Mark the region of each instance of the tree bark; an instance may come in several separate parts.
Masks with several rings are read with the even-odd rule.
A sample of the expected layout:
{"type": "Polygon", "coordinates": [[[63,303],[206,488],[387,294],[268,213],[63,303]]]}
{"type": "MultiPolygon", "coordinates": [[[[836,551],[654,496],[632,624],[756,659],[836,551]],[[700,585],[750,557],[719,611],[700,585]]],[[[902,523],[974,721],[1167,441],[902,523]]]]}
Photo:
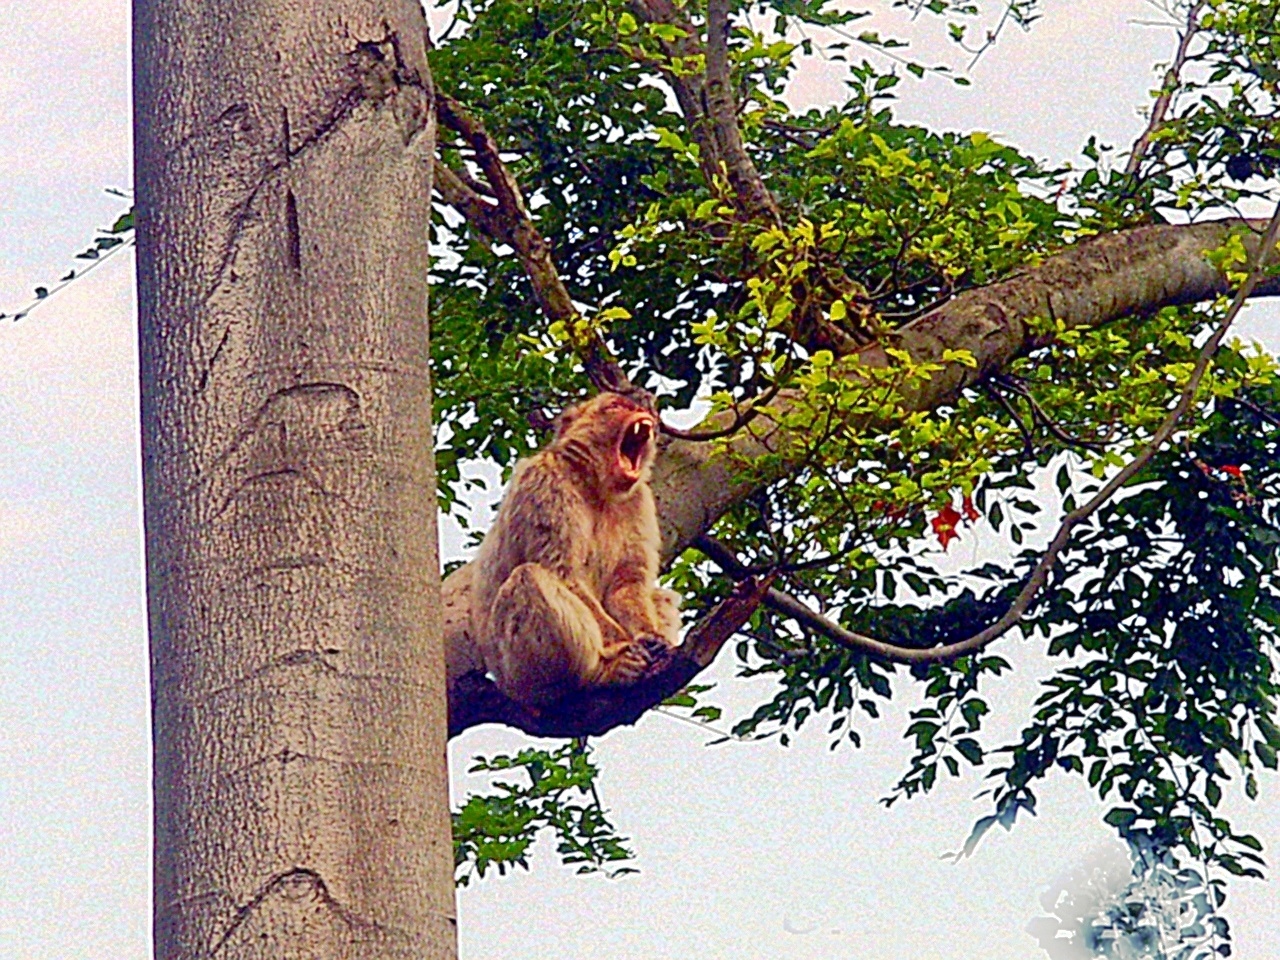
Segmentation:
{"type": "Polygon", "coordinates": [[[456,954],[428,363],[426,293],[434,118],[422,10],[413,0],[225,0],[134,0],[134,75],[143,468],[153,706],[155,957],[453,958],[456,954]]]}

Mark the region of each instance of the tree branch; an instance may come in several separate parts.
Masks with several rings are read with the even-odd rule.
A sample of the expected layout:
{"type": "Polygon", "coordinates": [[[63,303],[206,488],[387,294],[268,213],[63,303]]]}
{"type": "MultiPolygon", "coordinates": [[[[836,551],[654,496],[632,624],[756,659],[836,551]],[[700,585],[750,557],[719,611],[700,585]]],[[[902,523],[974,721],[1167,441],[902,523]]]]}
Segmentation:
{"type": "Polygon", "coordinates": [[[470,671],[454,681],[449,691],[449,734],[451,738],[471,727],[486,723],[503,723],[535,736],[554,737],[599,736],[617,726],[634,724],[646,711],[675,694],[712,663],[720,648],[750,619],[768,590],[772,577],[750,578],[738,582],[733,591],[687,632],[682,643],[641,682],[627,687],[603,687],[570,696],[549,709],[537,711],[510,700],[479,670],[470,671]]]}
{"type": "Polygon", "coordinates": [[[437,157],[434,161],[434,187],[446,204],[452,206],[474,226],[487,236],[499,242],[506,242],[504,226],[498,222],[502,212],[495,203],[483,197],[454,170],[437,157]]]}
{"type": "MultiPolygon", "coordinates": [[[[1138,312],[1200,301],[1231,292],[1227,281],[1204,254],[1221,246],[1232,233],[1239,233],[1251,258],[1255,256],[1264,222],[1227,219],[1191,225],[1153,225],[1111,234],[1072,246],[1001,282],[965,292],[857,353],[864,368],[885,368],[891,364],[885,345],[905,350],[916,363],[941,363],[946,350],[967,350],[977,361],[976,369],[952,362],[904,395],[902,405],[908,413],[933,409],[954,399],[963,389],[1000,371],[1016,358],[1053,340],[1050,334],[1034,334],[1031,322],[1038,317],[1060,322],[1065,329],[1098,326],[1138,312]]],[[[664,539],[664,560],[668,562],[733,506],[769,479],[751,475],[740,466],[791,445],[791,438],[764,413],[755,420],[756,428],[728,440],[728,455],[708,445],[671,439],[665,443],[656,462],[652,482],[664,539]]],[[[796,393],[783,389],[769,406],[782,414],[797,398],[796,393]]],[[[1253,295],[1280,294],[1280,280],[1272,278],[1254,288],[1253,295]]],[[[716,429],[733,417],[727,411],[703,424],[703,429],[716,429]]],[[[867,421],[852,425],[863,430],[890,428],[894,424],[867,421]]],[[[796,465],[781,463],[778,477],[796,465]]]]}
{"type": "MultiPolygon", "coordinates": [[[[698,144],[701,170],[709,186],[721,169],[719,147],[703,108],[705,101],[704,76],[694,73],[679,73],[663,65],[659,65],[666,80],[671,87],[694,142],[698,144]]],[[[668,59],[680,59],[686,62],[707,55],[698,38],[698,32],[690,20],[668,0],[632,0],[631,5],[637,19],[645,24],[665,24],[676,27],[684,35],[674,41],[660,41],[661,48],[668,59]]]]}
{"type": "Polygon", "coordinates": [[[730,27],[728,19],[728,0],[708,0],[706,71],[706,114],[710,120],[726,175],[741,213],[747,219],[779,223],[781,218],[777,204],[744,147],[732,87],[728,56],[728,39],[730,27]]]}
{"type": "Polygon", "coordinates": [[[1136,175],[1155,134],[1163,124],[1173,98],[1180,84],[1180,74],[1188,58],[1190,43],[1199,31],[1197,18],[1206,0],[1197,0],[1188,12],[1185,28],[1180,35],[1174,59],[1165,74],[1160,91],[1154,103],[1148,124],[1133,146],[1124,172],[1130,176],[1136,175]]]}
{"type": "Polygon", "coordinates": [[[580,358],[591,381],[600,389],[631,391],[633,387],[604,341],[595,330],[588,329],[583,333],[582,318],[560,276],[553,259],[551,246],[541,234],[531,217],[517,181],[501,158],[499,146],[480,121],[469,113],[459,102],[437,89],[436,102],[440,120],[460,135],[475,152],[476,162],[484,173],[496,202],[486,201],[454,171],[437,158],[435,165],[440,195],[472,224],[496,241],[511,246],[522,263],[540,308],[550,321],[562,321],[574,332],[580,358]]]}
{"type": "MultiPolygon", "coordinates": [[[[770,585],[761,601],[765,606],[795,620],[804,626],[842,646],[853,651],[878,657],[885,660],[910,664],[939,662],[955,658],[962,654],[951,652],[954,645],[919,648],[903,647],[853,632],[814,610],[807,604],[790,594],[770,585]]],[[[745,573],[746,568],[727,545],[708,535],[701,535],[693,544],[730,576],[736,579],[745,573]]]]}
{"type": "Polygon", "coordinates": [[[681,30],[686,35],[673,43],[662,42],[667,57],[703,58],[706,68],[701,76],[684,75],[663,67],[664,76],[671,86],[691,135],[699,147],[701,169],[709,187],[721,176],[727,179],[733,194],[732,201],[742,218],[776,224],[780,222],[779,208],[745,148],[733,93],[728,56],[728,0],[708,0],[706,46],[698,42],[696,28],[669,0],[632,0],[632,8],[641,22],[669,24],[681,30]]]}
{"type": "MultiPolygon", "coordinates": [[[[962,641],[928,648],[906,648],[852,632],[815,612],[796,598],[770,587],[764,597],[764,603],[848,648],[903,663],[931,663],[949,661],[982,649],[1017,625],[1048,582],[1049,575],[1076,527],[1090,518],[1144,467],[1165,444],[1192,405],[1207,369],[1232,323],[1263,276],[1280,232],[1280,204],[1276,208],[1251,262],[1249,272],[1219,324],[1200,351],[1189,378],[1174,407],[1146,445],[1087,502],[1066,514],[1054,537],[1005,613],[989,626],[962,641]]],[[[693,543],[728,570],[731,564],[742,567],[727,547],[705,534],[693,543]]]]}

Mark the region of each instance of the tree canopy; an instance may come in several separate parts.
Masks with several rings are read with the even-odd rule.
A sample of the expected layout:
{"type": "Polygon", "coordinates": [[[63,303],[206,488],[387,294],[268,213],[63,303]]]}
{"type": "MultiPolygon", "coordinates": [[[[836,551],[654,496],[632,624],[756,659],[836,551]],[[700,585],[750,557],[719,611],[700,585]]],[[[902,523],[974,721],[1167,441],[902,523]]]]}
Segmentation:
{"type": "MultiPolygon", "coordinates": [[[[966,84],[965,76],[913,59],[910,47],[858,27],[865,14],[818,3],[517,2],[463,3],[431,54],[442,119],[433,327],[442,493],[448,510],[465,502],[461,463],[483,457],[505,468],[541,443],[550,414],[592,387],[650,388],[666,409],[706,412],[695,431],[672,430],[654,475],[674,585],[699,629],[736,582],[758,597],[733,646],[744,676],[773,676],[775,695],[733,725],[736,735],[790,737],[809,722],[854,745],[897,685],[920,682],[927,698],[907,732],[916,750],[894,796],[913,796],[967,766],[990,768],[992,813],[973,834],[1034,807],[1036,782],[1053,771],[1081,774],[1112,807],[1106,817],[1146,860],[1197,870],[1204,909],[1190,911],[1185,943],[1223,953],[1225,927],[1212,909],[1224,873],[1257,875],[1261,843],[1234,829],[1218,810],[1225,781],[1240,777],[1250,798],[1276,759],[1276,471],[1280,396],[1271,356],[1224,337],[1246,282],[1269,294],[1262,221],[1238,219],[1268,197],[1276,162],[1277,5],[1227,0],[1170,6],[1180,32],[1146,129],[1126,153],[1087,143],[1085,168],[1050,167],[983,134],[939,133],[894,120],[893,90],[910,75],[966,84]],[[1018,741],[994,744],[984,737],[985,681],[1008,667],[992,640],[1015,622],[1025,636],[1045,636],[1052,674],[1018,741]],[[819,54],[848,64],[846,101],[798,113],[784,93],[805,59],[819,54]],[[1003,539],[1007,561],[948,576],[921,541],[947,542],[983,518],[983,536],[1003,539]],[[1056,480],[1056,499],[1030,494],[1046,470],[1056,480]],[[1058,534],[1050,553],[1027,547],[1058,534]]],[[[584,834],[534,808],[585,771],[578,754],[531,752],[496,762],[529,770],[531,788],[508,787],[488,811],[516,816],[489,834],[474,798],[459,850],[474,867],[524,857],[532,826],[557,823],[573,858],[584,834]]],[[[1031,24],[1038,5],[1020,0],[996,10],[942,0],[911,6],[977,56],[1010,23],[1031,24]]],[[[696,685],[671,701],[711,720],[720,714],[696,685]]],[[[610,835],[585,861],[607,864],[625,855],[610,835]]],[[[481,712],[543,733],[556,724],[481,712]]]]}

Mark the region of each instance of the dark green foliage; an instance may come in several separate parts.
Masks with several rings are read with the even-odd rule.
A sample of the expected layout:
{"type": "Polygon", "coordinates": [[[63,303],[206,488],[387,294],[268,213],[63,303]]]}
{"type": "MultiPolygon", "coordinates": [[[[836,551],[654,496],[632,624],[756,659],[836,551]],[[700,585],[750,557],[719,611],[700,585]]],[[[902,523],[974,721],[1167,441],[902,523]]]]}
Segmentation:
{"type": "Polygon", "coordinates": [[[590,761],[587,747],[571,743],[555,750],[522,749],[517,755],[476,759],[469,772],[522,773],[528,777],[528,784],[494,781],[494,793],[470,796],[460,810],[453,813],[453,836],[457,882],[463,886],[495,866],[501,875],[514,864],[528,870],[528,852],[541,829],[553,829],[558,839],[557,850],[564,863],[578,865],[578,873],[602,872],[611,877],[635,871],[619,864],[632,857],[625,838],[617,836],[595,791],[596,767],[590,761]]]}
{"type": "Polygon", "coordinates": [[[994,799],[1025,794],[1033,781],[1055,767],[1084,774],[1102,797],[1119,803],[1106,818],[1126,836],[1141,832],[1163,849],[1180,848],[1231,873],[1258,876],[1260,844],[1253,837],[1237,834],[1217,809],[1225,782],[1239,777],[1248,796],[1257,796],[1257,765],[1275,768],[1278,737],[1275,725],[1276,645],[1280,600],[1274,579],[1280,544],[1280,434],[1274,426],[1280,393],[1275,387],[1219,402],[1193,448],[1166,451],[1127,496],[1106,508],[1095,525],[1077,537],[1059,575],[1061,583],[1034,619],[1034,626],[1051,637],[1050,654],[1071,660],[1046,684],[1035,715],[1019,743],[1002,750],[1007,758],[994,799]]]}

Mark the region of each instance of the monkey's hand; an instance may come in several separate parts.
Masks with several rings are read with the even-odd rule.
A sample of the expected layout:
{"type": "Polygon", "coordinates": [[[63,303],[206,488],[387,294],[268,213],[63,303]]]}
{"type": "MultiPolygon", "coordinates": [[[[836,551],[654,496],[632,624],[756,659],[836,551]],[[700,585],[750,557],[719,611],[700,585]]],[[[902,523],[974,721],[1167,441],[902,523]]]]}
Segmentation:
{"type": "Polygon", "coordinates": [[[634,638],[633,643],[643,648],[652,660],[662,658],[675,646],[667,637],[656,634],[641,633],[634,638]]]}

